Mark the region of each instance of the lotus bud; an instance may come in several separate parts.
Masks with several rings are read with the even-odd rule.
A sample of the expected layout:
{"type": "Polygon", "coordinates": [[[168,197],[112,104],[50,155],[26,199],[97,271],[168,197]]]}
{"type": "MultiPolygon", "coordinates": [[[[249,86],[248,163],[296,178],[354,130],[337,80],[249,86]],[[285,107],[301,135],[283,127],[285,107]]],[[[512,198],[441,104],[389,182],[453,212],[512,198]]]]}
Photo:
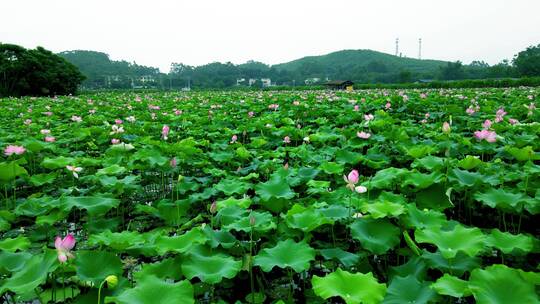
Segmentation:
{"type": "Polygon", "coordinates": [[[249,218],[250,224],[251,226],[255,226],[256,222],[255,217],[251,215],[250,216],[250,220],[249,218]]]}
{"type": "Polygon", "coordinates": [[[217,209],[217,205],[215,201],[210,205],[210,213],[214,214],[215,213],[217,209]]]}
{"type": "Polygon", "coordinates": [[[105,280],[107,283],[108,288],[114,289],[118,284],[118,277],[114,275],[110,275],[106,277],[105,280]]]}

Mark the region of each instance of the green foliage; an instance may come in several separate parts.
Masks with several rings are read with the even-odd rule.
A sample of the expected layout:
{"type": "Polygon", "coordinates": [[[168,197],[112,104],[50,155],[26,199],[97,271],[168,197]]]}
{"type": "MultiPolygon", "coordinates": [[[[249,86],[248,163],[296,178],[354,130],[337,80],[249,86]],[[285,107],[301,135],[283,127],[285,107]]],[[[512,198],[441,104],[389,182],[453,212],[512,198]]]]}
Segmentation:
{"type": "Polygon", "coordinates": [[[52,95],[61,95],[74,94],[84,77],[75,66],[59,56],[41,47],[28,50],[22,47],[16,45],[0,43],[0,96],[14,96],[31,95],[35,96],[52,95]]]}

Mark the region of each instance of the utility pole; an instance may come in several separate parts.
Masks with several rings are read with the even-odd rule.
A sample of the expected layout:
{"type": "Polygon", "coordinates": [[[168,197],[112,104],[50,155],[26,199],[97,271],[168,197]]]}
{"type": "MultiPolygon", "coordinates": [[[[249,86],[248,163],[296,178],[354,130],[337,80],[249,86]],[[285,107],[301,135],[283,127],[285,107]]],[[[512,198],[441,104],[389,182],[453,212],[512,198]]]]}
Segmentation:
{"type": "Polygon", "coordinates": [[[395,43],[395,56],[398,56],[399,52],[399,38],[396,38],[395,43]]]}

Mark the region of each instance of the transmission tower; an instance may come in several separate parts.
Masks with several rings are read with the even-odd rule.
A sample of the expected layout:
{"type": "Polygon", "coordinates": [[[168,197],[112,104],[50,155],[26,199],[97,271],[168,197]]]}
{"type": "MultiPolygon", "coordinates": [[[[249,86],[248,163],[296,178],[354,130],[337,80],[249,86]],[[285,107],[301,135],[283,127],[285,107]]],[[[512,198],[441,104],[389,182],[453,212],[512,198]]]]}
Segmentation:
{"type": "Polygon", "coordinates": [[[419,43],[418,54],[418,59],[421,59],[422,43],[422,38],[419,38],[418,43],[419,43]]]}

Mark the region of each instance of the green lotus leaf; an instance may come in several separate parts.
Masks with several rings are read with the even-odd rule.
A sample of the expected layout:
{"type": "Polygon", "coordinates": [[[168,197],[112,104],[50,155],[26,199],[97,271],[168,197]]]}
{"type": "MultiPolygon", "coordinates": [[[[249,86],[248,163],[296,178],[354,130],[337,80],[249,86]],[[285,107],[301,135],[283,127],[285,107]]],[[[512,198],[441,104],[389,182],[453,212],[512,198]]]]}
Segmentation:
{"type": "Polygon", "coordinates": [[[98,216],[103,215],[109,211],[110,209],[118,207],[120,203],[119,199],[104,197],[95,196],[77,197],[67,196],[60,199],[60,204],[63,210],[68,211],[75,207],[75,208],[87,210],[88,214],[91,216],[98,216]]]}
{"type": "Polygon", "coordinates": [[[403,187],[410,185],[417,189],[423,189],[427,188],[436,183],[438,183],[442,180],[443,176],[440,172],[433,172],[429,174],[425,174],[417,172],[408,172],[404,176],[403,181],[401,185],[403,187]]]}
{"type": "Polygon", "coordinates": [[[159,236],[155,241],[155,245],[157,250],[160,255],[164,255],[165,253],[170,252],[185,253],[189,251],[197,244],[204,244],[209,240],[204,233],[200,228],[194,228],[181,235],[169,237],[167,236],[159,236]]]}
{"type": "Polygon", "coordinates": [[[414,275],[409,275],[405,277],[397,276],[393,278],[387,290],[383,303],[388,304],[401,304],[416,303],[421,304],[433,301],[436,296],[435,291],[430,288],[430,282],[421,282],[414,275]]]}
{"type": "Polygon", "coordinates": [[[424,157],[419,159],[415,159],[411,166],[413,168],[421,167],[426,169],[430,171],[434,171],[442,169],[444,165],[444,159],[439,157],[433,156],[426,156],[424,157]]]}
{"type": "Polygon", "coordinates": [[[75,160],[76,159],[68,157],[61,156],[54,158],[46,158],[41,162],[41,166],[47,169],[55,169],[66,168],[67,165],[74,165],[75,160]]]}
{"type": "Polygon", "coordinates": [[[314,230],[322,225],[327,224],[333,224],[333,221],[331,219],[327,218],[317,210],[311,207],[309,208],[304,207],[296,203],[287,213],[285,217],[285,221],[290,228],[299,229],[306,233],[314,230]]]}
{"type": "Polygon", "coordinates": [[[97,176],[104,175],[111,175],[115,176],[120,175],[126,172],[128,170],[124,167],[120,166],[116,164],[109,166],[98,170],[96,174],[97,176]]]}
{"type": "Polygon", "coordinates": [[[268,182],[264,183],[260,183],[255,186],[256,193],[260,196],[262,200],[267,201],[273,198],[291,199],[296,195],[291,189],[284,179],[283,179],[278,175],[274,175],[268,182]]]}
{"type": "Polygon", "coordinates": [[[330,205],[324,208],[320,208],[319,210],[323,216],[324,216],[335,221],[337,221],[349,218],[349,209],[346,207],[342,205],[334,204],[335,205],[330,205]]]}
{"type": "Polygon", "coordinates": [[[540,155],[533,150],[533,147],[529,146],[523,147],[524,148],[520,148],[509,146],[505,146],[505,151],[509,153],[511,155],[517,160],[522,162],[532,160],[536,160],[540,159],[540,155]]]}
{"type": "MultiPolygon", "coordinates": [[[[132,162],[139,161],[148,164],[151,168],[163,166],[169,163],[169,158],[165,157],[158,151],[154,149],[149,148],[147,149],[140,150],[134,153],[131,158],[132,162]]],[[[112,146],[116,146],[118,145],[114,145],[112,146]]]]}
{"type": "Polygon", "coordinates": [[[30,248],[31,244],[30,240],[26,237],[22,235],[20,235],[15,238],[6,238],[0,241],[0,250],[3,250],[9,252],[23,251],[29,248],[30,248]]]}
{"type": "Polygon", "coordinates": [[[406,169],[396,168],[391,167],[386,169],[380,170],[376,173],[374,177],[365,185],[371,189],[377,188],[378,189],[391,189],[393,184],[398,180],[405,174],[408,172],[406,169]]]}
{"type": "Polygon", "coordinates": [[[19,271],[23,268],[25,264],[32,256],[30,253],[24,252],[13,253],[8,251],[0,251],[0,273],[15,272],[19,271]]]}
{"type": "Polygon", "coordinates": [[[357,254],[352,253],[342,250],[344,249],[338,248],[329,248],[327,249],[320,249],[319,252],[326,260],[336,259],[337,260],[346,267],[349,268],[358,263],[360,256],[357,254]]]}
{"type": "Polygon", "coordinates": [[[217,248],[215,247],[221,246],[226,249],[233,247],[238,241],[233,234],[226,230],[217,230],[211,229],[208,225],[204,229],[205,234],[208,239],[209,245],[213,248],[217,248]]]}
{"type": "Polygon", "coordinates": [[[354,152],[347,150],[340,150],[335,153],[335,158],[338,163],[349,164],[357,164],[363,158],[362,154],[354,152]]]}
{"type": "Polygon", "coordinates": [[[434,184],[429,187],[420,191],[416,195],[416,205],[420,208],[425,208],[441,211],[454,206],[453,205],[447,193],[448,189],[441,184],[434,184]]]}
{"type": "Polygon", "coordinates": [[[180,256],[176,256],[176,257],[163,260],[162,261],[150,264],[143,264],[141,270],[134,273],[133,274],[134,279],[139,282],[150,276],[155,276],[161,279],[169,279],[178,280],[182,277],[181,268],[181,260],[180,256]]]}
{"type": "Polygon", "coordinates": [[[45,282],[49,274],[55,270],[59,265],[57,258],[57,254],[55,250],[50,250],[46,249],[44,253],[32,256],[24,265],[23,267],[16,272],[9,278],[3,281],[0,287],[0,294],[2,294],[6,291],[11,291],[17,294],[23,294],[33,290],[45,282]]]}
{"type": "Polygon", "coordinates": [[[401,204],[388,201],[381,201],[373,203],[362,205],[361,209],[363,213],[369,213],[371,217],[376,219],[380,218],[389,217],[397,217],[405,212],[405,208],[401,204]]]}
{"type": "Polygon", "coordinates": [[[221,210],[221,209],[233,206],[237,206],[243,209],[248,209],[250,205],[251,207],[251,199],[247,198],[243,198],[237,199],[233,197],[229,197],[229,198],[224,200],[218,201],[216,203],[217,210],[221,210]]]}
{"type": "Polygon", "coordinates": [[[228,223],[222,222],[222,228],[228,230],[232,230],[248,232],[253,228],[256,232],[267,232],[276,228],[276,224],[273,217],[271,213],[265,211],[263,212],[255,211],[251,212],[244,210],[241,214],[234,219],[234,221],[228,223]],[[256,223],[252,226],[250,221],[250,217],[254,217],[256,223]]]}
{"type": "Polygon", "coordinates": [[[304,167],[296,169],[297,168],[291,169],[287,170],[290,172],[287,180],[289,185],[295,187],[305,183],[312,180],[318,175],[320,171],[317,169],[312,168],[308,167],[304,167]]]}
{"type": "Polygon", "coordinates": [[[53,173],[45,174],[40,174],[32,175],[29,180],[31,184],[38,187],[46,184],[50,184],[54,182],[57,176],[57,172],[51,172],[53,173]]]}
{"type": "Polygon", "coordinates": [[[535,284],[527,280],[518,270],[502,265],[493,265],[483,269],[477,269],[473,270],[469,279],[469,287],[477,303],[482,304],[531,303],[540,303],[538,295],[535,289],[535,284]]]}
{"type": "Polygon", "coordinates": [[[483,163],[481,159],[477,156],[467,155],[466,157],[458,162],[458,166],[466,170],[470,170],[475,168],[479,166],[479,165],[483,163]]]}
{"type": "Polygon", "coordinates": [[[389,272],[390,274],[390,278],[401,276],[399,277],[406,277],[412,275],[419,280],[424,280],[426,277],[428,268],[426,263],[421,257],[417,256],[413,256],[404,264],[397,266],[391,267],[389,272]]]}
{"type": "Polygon", "coordinates": [[[153,275],[149,275],[138,282],[134,288],[124,290],[124,291],[117,296],[104,298],[106,303],[129,304],[157,304],[180,303],[190,304],[195,303],[193,287],[189,281],[185,280],[174,283],[170,283],[162,280],[153,275]]]}
{"type": "Polygon", "coordinates": [[[224,278],[233,279],[241,269],[242,265],[242,261],[236,261],[233,257],[220,253],[211,252],[208,248],[199,245],[192,249],[182,262],[181,267],[182,271],[187,278],[190,279],[197,277],[203,282],[210,284],[215,284],[221,282],[224,278]]]}
{"type": "Polygon", "coordinates": [[[236,193],[237,194],[243,194],[247,192],[252,186],[252,184],[250,183],[239,180],[238,179],[228,178],[229,179],[224,179],[214,186],[215,189],[222,192],[226,195],[229,196],[236,193]]]}
{"type": "Polygon", "coordinates": [[[338,268],[336,271],[324,277],[320,277],[315,274],[312,279],[313,290],[316,295],[324,299],[328,299],[332,297],[340,297],[348,304],[374,304],[381,303],[386,293],[386,285],[378,282],[371,272],[366,274],[360,273],[349,273],[338,268]]]}
{"type": "Polygon", "coordinates": [[[446,231],[438,227],[429,227],[422,230],[415,230],[415,238],[418,243],[428,243],[436,245],[441,252],[442,256],[447,259],[454,258],[458,252],[463,252],[472,257],[475,256],[484,250],[486,238],[479,228],[466,228],[458,224],[451,230],[446,231]]]}
{"type": "Polygon", "coordinates": [[[421,258],[425,261],[429,268],[433,269],[437,269],[443,272],[447,272],[461,276],[466,272],[469,272],[474,269],[480,266],[482,261],[480,257],[471,257],[460,251],[454,258],[448,259],[444,258],[440,251],[433,253],[424,250],[421,258]]]}
{"type": "Polygon", "coordinates": [[[410,228],[423,229],[429,227],[439,226],[440,227],[447,223],[446,216],[442,212],[434,211],[436,210],[424,209],[422,210],[418,208],[413,204],[408,204],[406,208],[407,214],[403,217],[406,227],[410,228]]]}
{"type": "Polygon", "coordinates": [[[91,281],[97,287],[108,275],[115,275],[119,277],[122,275],[122,263],[119,257],[113,253],[104,251],[90,250],[79,250],[76,252],[75,265],[77,276],[84,281],[91,281]]]}
{"type": "Polygon", "coordinates": [[[466,187],[473,187],[473,186],[481,184],[484,177],[482,174],[476,172],[472,172],[455,168],[451,171],[452,173],[453,174],[449,176],[449,180],[455,182],[453,181],[457,181],[461,186],[466,187]]]}
{"type": "Polygon", "coordinates": [[[278,242],[274,247],[262,249],[257,256],[254,257],[254,265],[260,267],[265,272],[271,271],[274,267],[285,268],[290,267],[296,272],[301,272],[310,268],[310,261],[314,260],[315,256],[315,250],[305,243],[303,242],[297,243],[290,239],[287,240],[278,242]]]}
{"type": "Polygon", "coordinates": [[[110,230],[106,230],[106,231],[99,233],[91,235],[88,240],[88,244],[93,246],[97,245],[102,246],[106,246],[118,251],[122,251],[134,245],[144,243],[145,239],[141,233],[136,232],[132,231],[112,232],[110,230]]]}
{"type": "Polygon", "coordinates": [[[360,242],[362,247],[375,254],[383,254],[400,243],[400,229],[392,224],[387,219],[377,219],[361,218],[350,225],[351,233],[352,237],[360,242]]]}
{"type": "Polygon", "coordinates": [[[323,162],[319,167],[321,170],[328,174],[339,174],[343,172],[344,166],[343,164],[339,164],[334,162],[323,162]]]}
{"type": "Polygon", "coordinates": [[[0,181],[7,182],[14,180],[17,177],[24,175],[28,175],[28,173],[25,168],[21,167],[17,162],[11,162],[7,163],[0,163],[0,181]]]}
{"type": "Polygon", "coordinates": [[[417,159],[421,158],[434,151],[435,149],[433,146],[429,145],[415,145],[409,148],[405,147],[406,153],[410,156],[416,159],[417,159]]]}
{"type": "Polygon", "coordinates": [[[530,252],[533,248],[533,244],[534,239],[532,237],[521,234],[515,235],[506,232],[502,232],[497,229],[493,229],[488,237],[487,236],[486,244],[490,246],[495,247],[503,252],[503,253],[508,254],[516,253],[521,250],[524,254],[530,252]]]}
{"type": "Polygon", "coordinates": [[[522,193],[513,193],[508,191],[504,189],[497,189],[491,188],[486,192],[479,192],[475,193],[474,198],[479,201],[492,208],[500,208],[511,211],[517,212],[521,212],[523,208],[523,202],[525,198],[522,193]]]}
{"type": "Polygon", "coordinates": [[[435,290],[438,294],[450,296],[458,298],[469,296],[471,295],[471,291],[469,289],[467,281],[459,279],[459,278],[448,274],[444,274],[443,276],[439,278],[436,282],[431,285],[431,288],[435,290]]]}
{"type": "Polygon", "coordinates": [[[240,159],[248,160],[251,156],[251,153],[244,147],[238,147],[236,150],[236,156],[237,154],[240,159]]]}
{"type": "Polygon", "coordinates": [[[42,302],[40,303],[70,303],[69,299],[74,299],[80,294],[80,290],[76,287],[64,287],[64,288],[57,286],[57,288],[46,289],[42,292],[39,293],[39,298],[42,302]]]}

